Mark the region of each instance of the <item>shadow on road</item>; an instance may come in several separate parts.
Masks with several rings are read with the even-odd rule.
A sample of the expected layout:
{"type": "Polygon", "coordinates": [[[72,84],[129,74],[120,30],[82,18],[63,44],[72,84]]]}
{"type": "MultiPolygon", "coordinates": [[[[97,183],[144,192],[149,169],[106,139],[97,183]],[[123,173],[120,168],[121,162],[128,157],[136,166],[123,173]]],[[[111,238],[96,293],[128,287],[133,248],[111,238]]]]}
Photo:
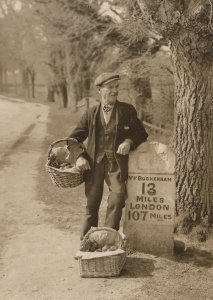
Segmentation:
{"type": "Polygon", "coordinates": [[[149,277],[153,276],[152,273],[155,269],[154,264],[155,261],[152,259],[143,258],[131,257],[127,257],[127,260],[125,265],[124,268],[121,273],[121,277],[128,278],[132,278],[149,277]]]}

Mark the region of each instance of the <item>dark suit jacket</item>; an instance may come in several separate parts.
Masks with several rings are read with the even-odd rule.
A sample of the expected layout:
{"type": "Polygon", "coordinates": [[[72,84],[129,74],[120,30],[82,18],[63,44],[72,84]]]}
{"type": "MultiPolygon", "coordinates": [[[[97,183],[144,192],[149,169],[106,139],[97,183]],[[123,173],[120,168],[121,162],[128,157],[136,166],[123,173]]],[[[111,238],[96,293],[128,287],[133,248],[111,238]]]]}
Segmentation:
{"type": "MultiPolygon", "coordinates": [[[[114,154],[119,166],[120,170],[120,179],[123,181],[127,180],[128,172],[128,155],[121,155],[116,153],[118,147],[125,139],[129,138],[133,141],[132,149],[135,149],[138,145],[147,140],[148,135],[145,130],[141,122],[137,117],[137,113],[133,105],[124,102],[116,101],[116,130],[114,154]]],[[[71,134],[70,137],[74,138],[78,140],[78,142],[83,143],[88,137],[87,148],[87,153],[89,157],[87,157],[92,167],[95,160],[96,148],[96,140],[97,118],[100,110],[101,104],[98,104],[88,109],[83,115],[80,121],[75,128],[71,134]]],[[[90,174],[90,178],[92,178],[93,174],[90,174]]]]}

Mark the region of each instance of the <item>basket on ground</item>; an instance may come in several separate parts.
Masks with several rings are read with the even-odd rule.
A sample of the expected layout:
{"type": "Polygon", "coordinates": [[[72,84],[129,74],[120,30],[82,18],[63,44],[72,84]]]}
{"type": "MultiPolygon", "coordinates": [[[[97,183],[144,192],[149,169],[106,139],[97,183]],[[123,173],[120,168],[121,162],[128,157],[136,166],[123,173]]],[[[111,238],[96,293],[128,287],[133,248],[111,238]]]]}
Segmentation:
{"type": "Polygon", "coordinates": [[[125,237],[121,235],[118,231],[107,227],[99,227],[97,228],[93,228],[84,236],[83,245],[91,236],[94,240],[96,232],[102,232],[106,234],[106,242],[111,241],[109,242],[117,248],[113,251],[99,252],[87,252],[79,251],[76,255],[77,260],[78,258],[79,263],[80,277],[108,277],[119,276],[120,273],[126,261],[126,255],[125,246],[126,242],[125,237]]]}
{"type": "MultiPolygon", "coordinates": [[[[83,175],[74,165],[74,161],[72,167],[66,170],[67,169],[62,169],[55,167],[55,158],[52,154],[54,148],[56,144],[63,142],[73,141],[73,139],[66,138],[55,141],[51,144],[48,151],[48,158],[46,164],[46,170],[49,174],[53,184],[58,187],[67,188],[73,188],[83,183],[83,175]]],[[[66,146],[66,149],[65,146],[63,150],[68,151],[66,146]]],[[[74,143],[78,143],[75,140],[74,143]]]]}

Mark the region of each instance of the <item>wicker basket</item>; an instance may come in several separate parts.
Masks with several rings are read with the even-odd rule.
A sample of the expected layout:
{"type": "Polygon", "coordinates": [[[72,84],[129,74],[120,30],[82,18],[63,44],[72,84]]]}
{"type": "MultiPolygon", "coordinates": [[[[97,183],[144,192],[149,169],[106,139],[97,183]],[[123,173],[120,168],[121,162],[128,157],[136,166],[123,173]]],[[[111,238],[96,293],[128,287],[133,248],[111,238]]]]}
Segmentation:
{"type": "Polygon", "coordinates": [[[53,148],[56,144],[63,142],[67,142],[73,139],[66,138],[62,139],[61,139],[54,142],[50,145],[48,153],[48,157],[46,165],[46,170],[49,174],[53,184],[58,187],[67,188],[72,188],[76,187],[82,183],[83,183],[83,175],[82,173],[78,171],[76,167],[73,167],[71,171],[67,172],[65,171],[67,170],[61,170],[52,166],[51,155],[53,148]]]}
{"type": "Polygon", "coordinates": [[[87,239],[90,234],[96,231],[100,231],[102,230],[106,231],[110,234],[115,235],[115,241],[116,239],[115,245],[119,246],[119,249],[114,251],[100,252],[85,252],[79,251],[76,255],[77,260],[78,258],[79,263],[80,277],[110,277],[119,276],[120,273],[126,261],[125,238],[121,236],[121,234],[115,230],[107,227],[100,227],[98,228],[93,228],[86,234],[84,239],[87,239]]]}

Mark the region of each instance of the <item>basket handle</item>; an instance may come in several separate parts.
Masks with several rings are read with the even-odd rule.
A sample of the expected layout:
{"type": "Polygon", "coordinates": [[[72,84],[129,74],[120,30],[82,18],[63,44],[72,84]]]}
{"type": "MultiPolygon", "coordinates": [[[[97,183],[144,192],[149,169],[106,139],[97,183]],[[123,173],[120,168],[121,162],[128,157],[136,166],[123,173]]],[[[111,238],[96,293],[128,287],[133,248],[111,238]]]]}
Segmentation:
{"type": "Polygon", "coordinates": [[[54,146],[59,143],[62,142],[66,142],[70,140],[77,142],[77,140],[73,138],[65,138],[57,140],[50,144],[48,151],[48,160],[50,157],[50,155],[54,146]]]}

